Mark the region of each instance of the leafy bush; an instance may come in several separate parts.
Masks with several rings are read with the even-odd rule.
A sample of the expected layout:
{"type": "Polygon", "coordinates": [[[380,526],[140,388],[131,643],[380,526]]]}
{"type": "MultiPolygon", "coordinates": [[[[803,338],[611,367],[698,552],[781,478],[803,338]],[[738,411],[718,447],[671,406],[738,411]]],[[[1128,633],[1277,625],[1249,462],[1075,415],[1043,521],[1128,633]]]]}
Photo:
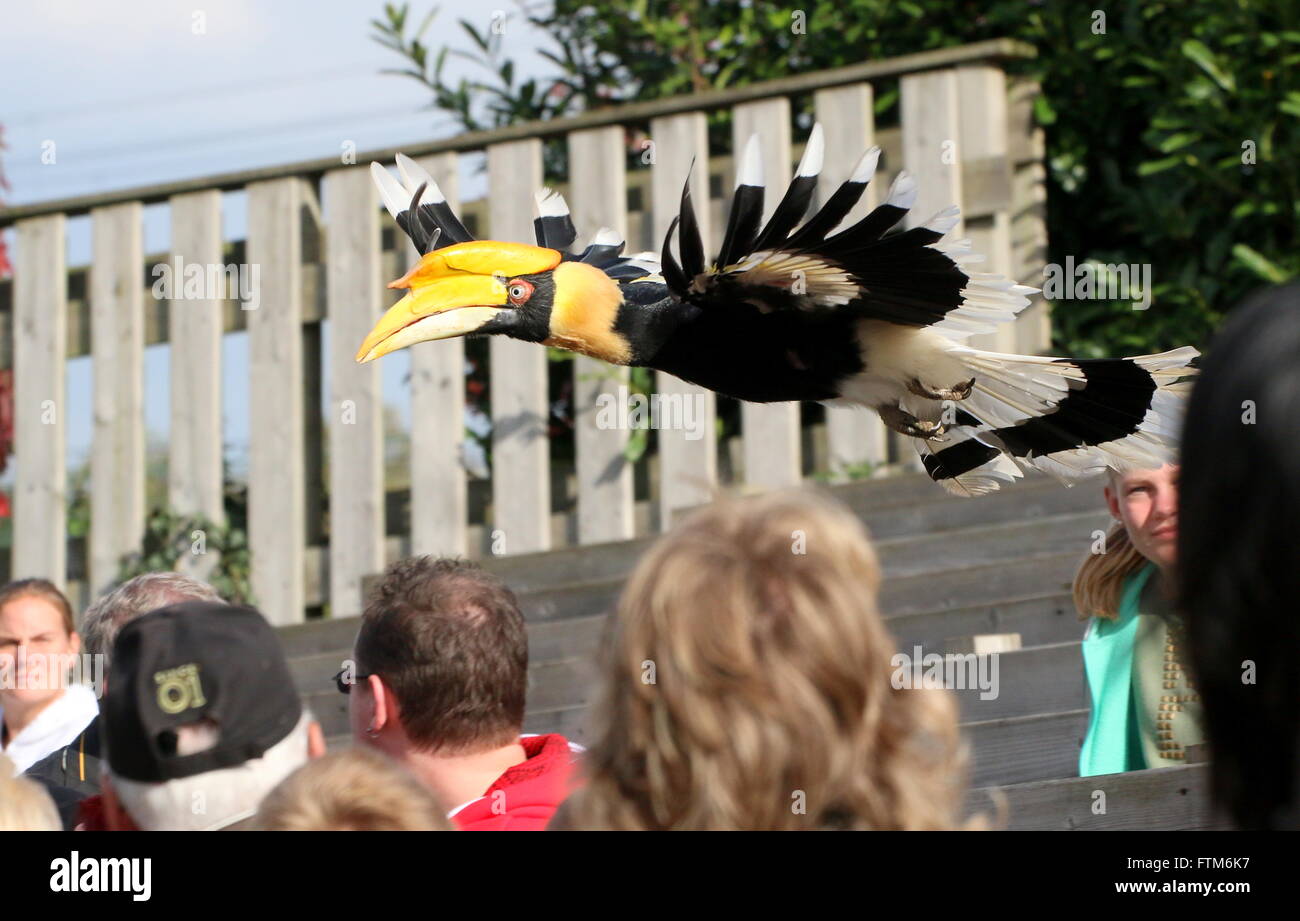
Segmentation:
{"type": "Polygon", "coordinates": [[[117,578],[119,583],[145,573],[170,570],[188,571],[186,564],[201,554],[209,566],[200,570],[203,580],[207,582],[226,600],[240,604],[253,604],[250,576],[251,555],[245,531],[229,524],[218,525],[201,516],[187,516],[163,509],[156,509],[148,516],[139,551],[124,557],[117,578]]]}

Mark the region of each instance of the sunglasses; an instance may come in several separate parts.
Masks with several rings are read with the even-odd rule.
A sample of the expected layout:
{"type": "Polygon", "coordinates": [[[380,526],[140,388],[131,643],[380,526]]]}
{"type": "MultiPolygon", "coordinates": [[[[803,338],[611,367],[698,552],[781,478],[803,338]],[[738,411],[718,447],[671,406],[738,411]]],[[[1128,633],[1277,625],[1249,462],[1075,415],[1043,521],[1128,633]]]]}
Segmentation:
{"type": "Polygon", "coordinates": [[[349,668],[345,667],[338,672],[334,677],[334,681],[339,692],[343,694],[349,694],[352,686],[359,682],[367,679],[375,673],[360,674],[360,673],[351,674],[349,668]]]}

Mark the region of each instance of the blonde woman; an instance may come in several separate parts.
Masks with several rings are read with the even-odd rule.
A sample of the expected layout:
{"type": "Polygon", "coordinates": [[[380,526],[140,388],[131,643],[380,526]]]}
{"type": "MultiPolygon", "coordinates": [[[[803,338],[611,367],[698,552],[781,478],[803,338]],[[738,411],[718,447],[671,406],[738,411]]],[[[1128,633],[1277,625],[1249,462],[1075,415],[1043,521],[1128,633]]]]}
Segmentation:
{"type": "Polygon", "coordinates": [[[1090,724],[1080,755],[1079,773],[1085,776],[1184,764],[1186,746],[1203,741],[1199,697],[1188,676],[1182,620],[1171,605],[1177,544],[1178,466],[1166,465],[1161,468],[1109,473],[1103,496],[1116,523],[1106,538],[1104,552],[1090,555],[1081,566],[1074,583],[1074,599],[1081,616],[1090,619],[1082,646],[1086,678],[1093,703],[1090,724]]]}
{"type": "Polygon", "coordinates": [[[865,529],[845,508],[818,494],[794,492],[713,504],[664,536],[639,562],[625,589],[603,656],[604,684],[595,742],[586,756],[586,781],[551,827],[586,829],[944,829],[958,826],[965,781],[953,699],[947,691],[895,688],[891,660],[895,646],[875,607],[881,569],[865,529]]]}
{"type": "Polygon", "coordinates": [[[452,830],[453,826],[431,794],[395,762],[371,748],[355,748],[334,754],[328,754],[307,763],[284,780],[265,797],[252,825],[254,829],[280,831],[403,831],[452,830]]]}

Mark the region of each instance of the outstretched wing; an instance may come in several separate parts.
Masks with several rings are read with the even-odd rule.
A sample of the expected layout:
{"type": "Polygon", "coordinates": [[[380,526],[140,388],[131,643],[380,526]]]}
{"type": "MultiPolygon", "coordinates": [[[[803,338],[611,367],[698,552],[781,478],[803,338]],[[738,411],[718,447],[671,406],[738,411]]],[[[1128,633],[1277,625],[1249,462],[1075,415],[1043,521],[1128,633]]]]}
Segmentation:
{"type": "MultiPolygon", "coordinates": [[[[395,157],[401,182],[379,163],[371,162],[371,173],[386,208],[422,255],[445,246],[474,239],[453,211],[433,177],[411,158],[400,153],[395,157]]],[[[548,188],[536,192],[537,217],[533,220],[537,245],[560,251],[565,261],[580,261],[600,268],[621,283],[657,278],[659,270],[658,258],[650,252],[624,256],[625,242],[620,234],[608,228],[600,228],[585,249],[577,253],[570,251],[577,234],[567,204],[561,194],[548,188]]]]}
{"type": "Polygon", "coordinates": [[[840,311],[914,327],[933,326],[955,336],[994,331],[996,322],[1010,320],[1029,303],[1026,295],[1037,291],[993,274],[971,272],[965,267],[983,258],[969,254],[969,241],[940,242],[959,220],[956,206],[942,211],[924,225],[886,236],[915,203],[917,188],[913,176],[900,171],[884,203],[847,228],[835,232],[864,193],[877,168],[881,150],[874,146],[863,155],[851,175],[812,217],[798,227],[812,203],[824,155],[823,133],[819,124],[814,125],[795,176],[770,218],[762,224],[764,189],[757,135],[751,138],[745,150],[721,248],[715,260],[706,266],[703,243],[686,182],[679,211],[665,238],[661,260],[663,278],[674,295],[707,309],[711,305],[749,303],[759,310],[840,311]],[[672,251],[673,231],[678,231],[680,262],[672,251]]]}

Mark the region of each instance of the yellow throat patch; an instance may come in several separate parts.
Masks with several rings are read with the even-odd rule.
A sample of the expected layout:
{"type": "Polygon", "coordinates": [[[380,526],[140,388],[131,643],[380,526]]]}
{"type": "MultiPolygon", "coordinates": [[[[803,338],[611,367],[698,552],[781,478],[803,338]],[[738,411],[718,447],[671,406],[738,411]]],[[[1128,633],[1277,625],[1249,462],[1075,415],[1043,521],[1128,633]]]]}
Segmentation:
{"type": "Polygon", "coordinates": [[[622,292],[617,283],[598,268],[579,262],[561,262],[552,272],[555,294],[550,317],[550,336],[543,344],[573,351],[615,364],[625,365],[631,360],[632,350],[627,340],[614,329],[619,307],[623,301],[622,292]]]}

